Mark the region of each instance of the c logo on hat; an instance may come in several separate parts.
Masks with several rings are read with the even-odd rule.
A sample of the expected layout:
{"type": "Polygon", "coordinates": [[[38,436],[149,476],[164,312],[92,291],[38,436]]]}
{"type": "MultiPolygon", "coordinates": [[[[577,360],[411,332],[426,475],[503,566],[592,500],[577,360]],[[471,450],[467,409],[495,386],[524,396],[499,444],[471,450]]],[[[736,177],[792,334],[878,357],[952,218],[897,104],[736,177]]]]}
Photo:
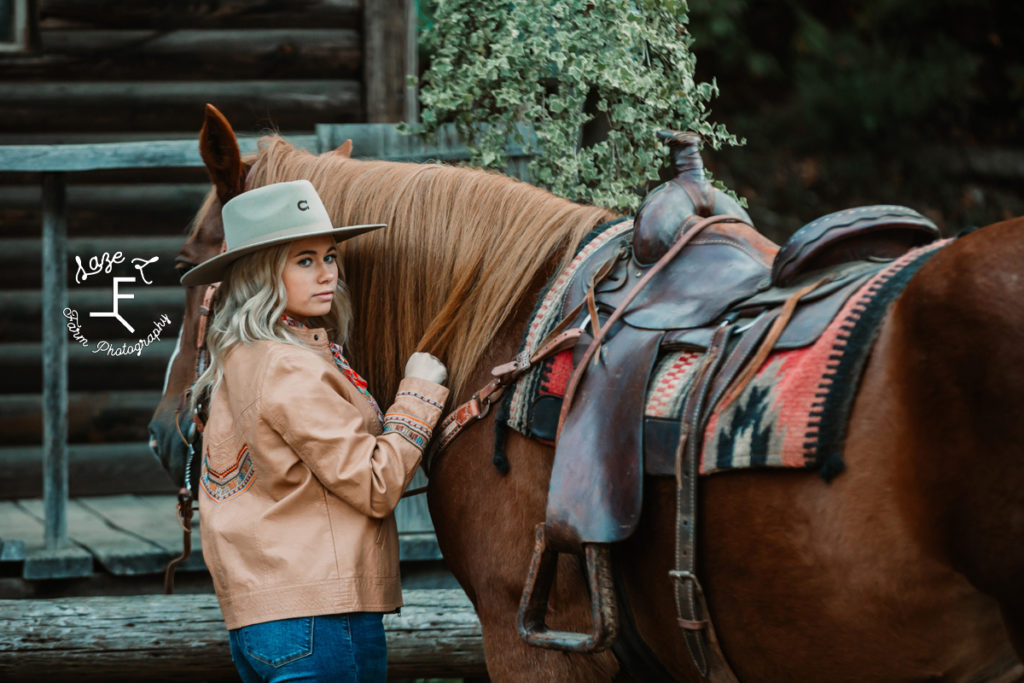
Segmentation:
{"type": "Polygon", "coordinates": [[[309,206],[307,200],[300,200],[297,202],[297,206],[300,211],[305,211],[309,210],[309,206]]]}

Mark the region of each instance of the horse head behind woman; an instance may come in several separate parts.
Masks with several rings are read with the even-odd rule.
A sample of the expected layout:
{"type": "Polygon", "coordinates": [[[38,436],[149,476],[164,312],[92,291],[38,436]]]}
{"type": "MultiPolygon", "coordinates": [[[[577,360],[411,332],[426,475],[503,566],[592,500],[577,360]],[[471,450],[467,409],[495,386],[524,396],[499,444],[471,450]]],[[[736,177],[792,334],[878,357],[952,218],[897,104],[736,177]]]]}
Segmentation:
{"type": "MultiPolygon", "coordinates": [[[[1024,639],[1024,528],[1024,424],[1017,417],[1024,400],[1024,220],[1018,219],[977,230],[941,250],[913,277],[882,325],[852,407],[843,455],[847,469],[830,483],[808,471],[744,470],[704,477],[700,489],[700,574],[722,650],[740,681],[1020,680],[1024,639]]],[[[439,356],[450,368],[453,405],[490,380],[489,369],[514,357],[543,284],[572,257],[584,236],[613,215],[603,209],[577,205],[520,182],[478,170],[350,159],[347,149],[318,156],[298,150],[276,136],[262,141],[257,156],[243,160],[224,117],[209,110],[200,145],[215,184],[178,259],[184,269],[215,254],[221,245],[220,205],[247,188],[306,177],[315,185],[336,225],[384,222],[388,228],[343,244],[343,270],[353,295],[355,325],[346,352],[377,395],[394,393],[404,358],[417,349],[439,356]]],[[[529,646],[518,635],[516,617],[533,549],[535,527],[544,520],[554,451],[511,430],[504,439],[507,473],[493,466],[494,415],[467,428],[439,457],[430,471],[428,500],[441,551],[480,616],[489,675],[495,680],[631,680],[613,653],[571,654],[529,646]]],[[[700,680],[681,637],[670,582],[675,536],[674,481],[651,478],[646,485],[638,530],[614,552],[638,631],[665,672],[678,680],[700,680]]],[[[152,426],[154,448],[168,470],[180,478],[185,452],[175,427],[194,371],[202,291],[187,291],[184,328],[152,426]]],[[[586,632],[591,620],[586,580],[578,559],[562,555],[547,617],[551,627],[586,632]]]]}

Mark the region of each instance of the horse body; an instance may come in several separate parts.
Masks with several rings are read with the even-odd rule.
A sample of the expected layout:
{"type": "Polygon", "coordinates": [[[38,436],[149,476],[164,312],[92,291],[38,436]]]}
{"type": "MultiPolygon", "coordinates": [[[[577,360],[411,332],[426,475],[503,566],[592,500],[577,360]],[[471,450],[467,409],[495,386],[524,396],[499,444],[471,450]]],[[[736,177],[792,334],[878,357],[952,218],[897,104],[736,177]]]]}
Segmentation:
{"type": "MultiPolygon", "coordinates": [[[[1024,437],[1013,413],[1024,401],[1024,313],[1017,271],[1024,251],[1024,219],[970,234],[943,250],[917,273],[883,325],[854,404],[844,454],[847,470],[830,483],[803,471],[732,471],[703,478],[700,491],[699,570],[723,651],[740,681],[1019,680],[1024,591],[1024,471],[1017,446],[1024,437]],[[1018,639],[1016,655],[1006,628],[1018,639]]],[[[432,206],[403,188],[381,199],[394,205],[387,216],[348,197],[323,196],[337,224],[360,221],[360,210],[405,229],[401,249],[362,238],[345,245],[344,263],[355,297],[358,332],[351,348],[380,398],[393,391],[398,362],[419,346],[452,364],[458,403],[490,379],[489,369],[514,357],[538,292],[584,232],[565,223],[597,225],[601,212],[581,213],[562,200],[552,209],[551,237],[517,244],[543,261],[515,284],[515,295],[500,301],[501,284],[487,279],[497,267],[480,253],[468,269],[435,250],[454,220],[453,204],[475,196],[431,196],[432,206]],[[470,362],[451,362],[461,344],[460,302],[499,309],[470,362]],[[422,294],[430,278],[444,281],[439,304],[422,294]],[[382,312],[385,297],[407,300],[382,312]],[[409,301],[431,309],[414,311],[409,301]]],[[[469,427],[439,458],[431,471],[428,500],[439,543],[449,567],[478,609],[491,679],[573,681],[630,680],[612,653],[570,654],[528,646],[517,634],[516,615],[533,548],[535,526],[544,521],[553,450],[510,431],[503,442],[510,467],[504,475],[492,464],[494,415],[469,427]]],[[[639,529],[614,552],[639,631],[670,675],[681,680],[700,681],[681,639],[667,571],[673,566],[675,523],[674,481],[648,479],[639,529]]],[[[216,189],[180,257],[193,264],[217,253],[220,203],[244,188],[223,141],[230,129],[208,115],[207,125],[222,127],[202,144],[216,189]]],[[[152,426],[155,447],[168,470],[180,472],[184,450],[169,445],[178,398],[191,381],[200,291],[189,291],[181,347],[152,426]]],[[[547,617],[551,628],[588,631],[590,606],[579,560],[562,555],[547,617]]],[[[324,195],[323,179],[339,162],[290,167],[285,153],[278,180],[309,177],[324,195]]],[[[375,162],[378,173],[350,183],[383,184],[404,165],[375,162]]],[[[520,206],[504,194],[499,211],[535,215],[534,194],[520,206]]],[[[249,180],[272,182],[265,173],[258,158],[249,180]]]]}
{"type": "MultiPolygon", "coordinates": [[[[1022,671],[1005,631],[998,601],[978,590],[954,565],[936,533],[936,523],[967,502],[959,490],[938,499],[927,472],[938,470],[967,485],[961,452],[947,448],[948,463],[939,464],[912,420],[915,414],[947,399],[921,388],[913,396],[918,368],[911,369],[899,323],[907,314],[900,308],[883,326],[854,407],[844,455],[848,469],[829,484],[807,472],[770,470],[729,472],[704,478],[701,491],[701,574],[723,649],[740,681],[1020,680],[1022,671]]],[[[516,631],[514,618],[533,545],[532,529],[543,520],[553,452],[513,432],[507,440],[510,474],[502,476],[489,461],[494,435],[486,422],[473,426],[457,439],[431,472],[430,507],[443,552],[452,570],[474,600],[484,624],[488,668],[497,680],[531,680],[542,670],[546,680],[595,680],[595,669],[610,677],[617,665],[600,658],[547,652],[525,645],[516,631]],[[484,505],[479,497],[451,493],[486,490],[484,505]]],[[[669,671],[682,680],[699,680],[681,641],[668,573],[673,561],[675,489],[672,480],[650,479],[646,482],[644,512],[637,533],[616,552],[641,633],[669,671]]],[[[563,557],[549,625],[586,631],[588,603],[579,565],[563,557]]],[[[1016,551],[1011,566],[1024,567],[1018,548],[1008,543],[998,552],[980,555],[1001,565],[1016,551]]],[[[486,382],[485,370],[516,353],[513,343],[481,362],[479,386],[486,382]]],[[[1024,246],[1024,222],[1020,222],[1017,240],[1024,246]]],[[[963,530],[969,539],[981,530],[973,526],[963,530]]],[[[504,337],[518,340],[521,328],[504,337]]],[[[963,423],[947,417],[950,427],[963,423]]]]}

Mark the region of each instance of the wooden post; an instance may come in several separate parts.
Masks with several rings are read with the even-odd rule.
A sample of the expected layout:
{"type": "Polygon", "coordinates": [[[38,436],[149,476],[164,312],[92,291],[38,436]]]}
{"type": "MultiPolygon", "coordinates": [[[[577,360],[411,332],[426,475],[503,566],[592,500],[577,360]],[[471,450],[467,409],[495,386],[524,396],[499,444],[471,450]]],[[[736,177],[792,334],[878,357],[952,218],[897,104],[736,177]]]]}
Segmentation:
{"type": "Polygon", "coordinates": [[[67,405],[68,399],[67,336],[64,329],[64,310],[67,305],[66,185],[64,173],[44,173],[42,182],[43,218],[42,258],[43,287],[42,300],[43,424],[43,485],[45,509],[45,544],[47,550],[58,550],[67,544],[68,463],[67,452],[67,405]]]}
{"type": "Polygon", "coordinates": [[[408,30],[407,25],[410,15],[407,6],[415,0],[376,0],[363,4],[363,49],[366,121],[371,123],[398,122],[407,114],[405,104],[408,30]]]}
{"type": "MultiPolygon", "coordinates": [[[[417,25],[419,0],[409,0],[406,33],[405,58],[405,76],[419,76],[418,47],[418,36],[417,25]]],[[[418,85],[406,85],[405,94],[405,121],[411,124],[419,123],[418,85]]]]}

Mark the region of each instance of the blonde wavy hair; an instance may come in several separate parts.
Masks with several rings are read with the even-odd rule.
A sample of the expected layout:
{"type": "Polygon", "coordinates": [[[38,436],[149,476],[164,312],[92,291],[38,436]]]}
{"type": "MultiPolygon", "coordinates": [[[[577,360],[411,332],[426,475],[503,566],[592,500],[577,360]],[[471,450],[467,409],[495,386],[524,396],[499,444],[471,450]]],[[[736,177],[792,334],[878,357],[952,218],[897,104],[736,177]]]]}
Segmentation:
{"type": "MultiPolygon", "coordinates": [[[[214,313],[207,334],[207,345],[210,355],[210,364],[197,380],[193,388],[191,398],[193,411],[201,397],[213,395],[223,378],[223,361],[234,346],[264,340],[283,342],[308,348],[301,338],[294,334],[291,327],[281,322],[287,303],[287,292],[282,277],[292,242],[287,242],[259,250],[241,257],[229,266],[213,300],[214,313]]],[[[352,319],[352,305],[342,266],[339,260],[339,276],[331,309],[325,316],[308,318],[308,326],[324,328],[329,339],[339,345],[347,342],[352,319]]]]}

